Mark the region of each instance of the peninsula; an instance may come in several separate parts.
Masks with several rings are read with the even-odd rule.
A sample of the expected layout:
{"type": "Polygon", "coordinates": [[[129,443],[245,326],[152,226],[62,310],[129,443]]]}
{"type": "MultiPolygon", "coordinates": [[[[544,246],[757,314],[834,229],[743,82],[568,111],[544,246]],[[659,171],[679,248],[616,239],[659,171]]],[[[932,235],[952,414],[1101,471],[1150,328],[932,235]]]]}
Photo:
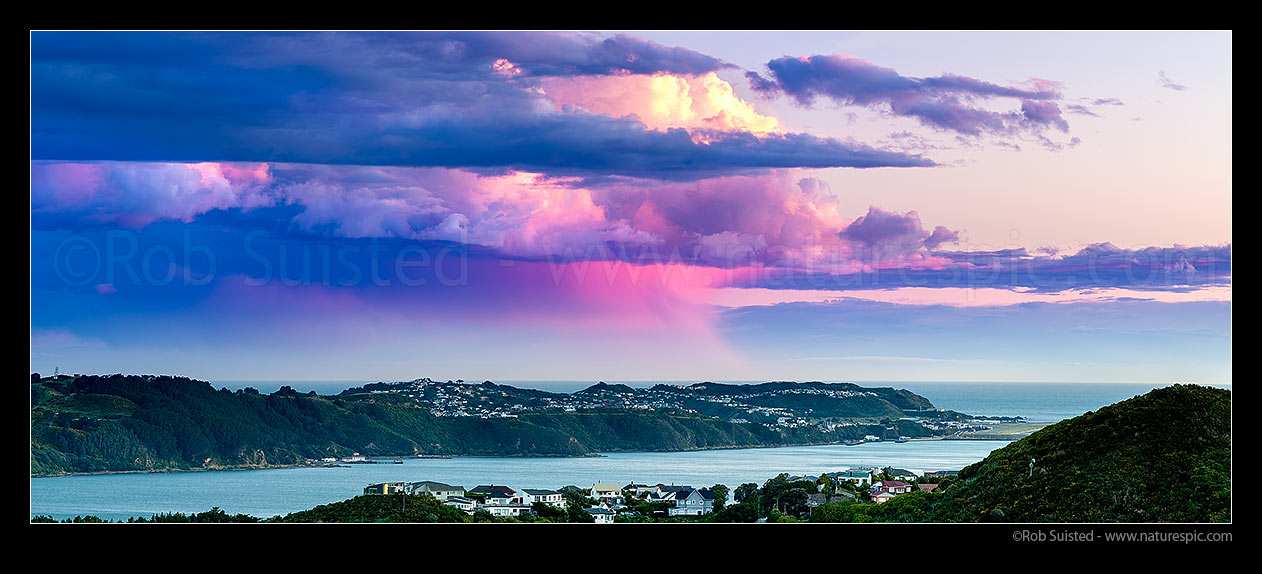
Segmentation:
{"type": "Polygon", "coordinates": [[[704,383],[636,388],[602,382],[574,393],[553,393],[485,382],[416,380],[396,383],[373,383],[331,396],[298,393],[288,386],[268,395],[249,388],[233,391],[183,377],[143,375],[64,375],[49,377],[31,376],[31,476],[110,472],[141,472],[269,467],[320,464],[348,457],[459,456],[585,456],[614,451],[663,451],[895,441],[936,437],[962,437],[1014,419],[986,419],[935,408],[930,401],[907,390],[862,387],[851,383],[775,382],[752,385],[704,383]]]}

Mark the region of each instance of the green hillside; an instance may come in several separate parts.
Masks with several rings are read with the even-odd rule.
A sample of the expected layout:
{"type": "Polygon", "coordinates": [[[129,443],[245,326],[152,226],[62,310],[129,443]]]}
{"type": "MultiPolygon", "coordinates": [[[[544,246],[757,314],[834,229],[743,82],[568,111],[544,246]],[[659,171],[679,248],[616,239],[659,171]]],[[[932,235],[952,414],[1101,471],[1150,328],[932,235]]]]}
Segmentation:
{"type": "Polygon", "coordinates": [[[774,428],[752,423],[740,423],[675,409],[634,410],[606,409],[572,412],[553,411],[527,412],[515,418],[438,417],[411,398],[396,393],[362,393],[334,396],[298,393],[286,387],[267,396],[251,389],[232,391],[212,387],[209,383],[176,377],[111,375],[46,378],[31,382],[31,475],[44,476],[72,473],[232,468],[304,464],[310,459],[346,456],[356,452],[369,456],[405,456],[417,454],[516,456],[582,456],[601,451],[630,450],[674,451],[713,448],[833,443],[873,434],[891,436],[928,431],[916,424],[857,425],[826,432],[815,426],[774,428]]]}
{"type": "Polygon", "coordinates": [[[1219,522],[1231,520],[1231,394],[1228,390],[1175,384],[1048,427],[996,451],[982,461],[964,468],[955,482],[931,501],[933,520],[944,521],[1081,522],[1219,522]]]}

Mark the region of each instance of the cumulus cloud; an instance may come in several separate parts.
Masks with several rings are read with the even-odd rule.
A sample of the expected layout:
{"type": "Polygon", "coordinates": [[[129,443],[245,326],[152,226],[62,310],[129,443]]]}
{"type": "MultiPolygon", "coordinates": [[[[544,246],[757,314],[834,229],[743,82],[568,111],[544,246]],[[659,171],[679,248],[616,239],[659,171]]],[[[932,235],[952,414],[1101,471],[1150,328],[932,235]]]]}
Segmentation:
{"type": "Polygon", "coordinates": [[[841,238],[857,243],[862,247],[858,251],[863,259],[873,262],[895,261],[906,259],[919,254],[923,254],[924,248],[933,249],[946,242],[958,242],[958,233],[938,225],[932,233],[923,229],[918,213],[913,211],[902,214],[887,211],[872,205],[867,214],[853,221],[838,234],[841,238]]]}
{"type": "Polygon", "coordinates": [[[935,227],[932,233],[924,241],[924,245],[930,249],[935,249],[941,245],[947,243],[958,243],[960,239],[959,232],[950,230],[944,226],[939,225],[935,227]]]}
{"type": "Polygon", "coordinates": [[[208,211],[235,208],[249,209],[273,204],[275,199],[270,190],[272,179],[267,165],[240,166],[207,162],[192,164],[170,164],[166,163],[122,164],[113,162],[83,163],[32,162],[31,167],[31,200],[32,220],[35,225],[90,225],[115,224],[127,227],[141,227],[157,220],[167,219],[188,222],[208,211]]]}

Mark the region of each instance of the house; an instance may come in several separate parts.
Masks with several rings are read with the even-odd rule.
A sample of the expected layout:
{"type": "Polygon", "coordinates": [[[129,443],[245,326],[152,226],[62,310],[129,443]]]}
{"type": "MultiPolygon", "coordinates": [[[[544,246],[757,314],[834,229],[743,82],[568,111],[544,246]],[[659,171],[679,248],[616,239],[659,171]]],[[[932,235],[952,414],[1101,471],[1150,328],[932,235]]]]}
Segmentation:
{"type": "Polygon", "coordinates": [[[383,483],[366,486],[363,490],[364,495],[378,495],[403,493],[405,490],[405,485],[401,482],[395,482],[391,483],[383,483]]]}
{"type": "Polygon", "coordinates": [[[644,498],[645,502],[652,503],[666,503],[675,504],[676,500],[676,495],[678,492],[692,490],[692,486],[676,485],[672,485],[668,486],[660,483],[655,485],[653,490],[648,491],[644,498]]]}
{"type": "Polygon", "coordinates": [[[477,501],[461,496],[454,496],[446,499],[443,504],[455,507],[469,514],[473,514],[477,507],[477,501]]]}
{"type": "Polygon", "coordinates": [[[920,490],[926,492],[933,492],[937,490],[939,484],[921,483],[917,485],[920,490]]]}
{"type": "Polygon", "coordinates": [[[591,490],[591,498],[595,499],[601,502],[612,504],[621,504],[625,501],[621,491],[621,487],[615,483],[595,483],[591,490]]]}
{"type": "Polygon", "coordinates": [[[909,493],[913,490],[911,485],[901,481],[890,480],[892,481],[881,481],[872,485],[871,492],[875,493],[880,492],[888,492],[895,495],[909,493]]]}
{"type": "Polygon", "coordinates": [[[653,503],[668,502],[672,504],[675,502],[675,493],[657,490],[647,492],[643,500],[648,503],[653,503]]]}
{"type": "Polygon", "coordinates": [[[539,502],[559,508],[565,508],[565,501],[561,492],[552,490],[540,489],[521,489],[522,503],[529,506],[535,502],[539,502]]]}
{"type": "Polygon", "coordinates": [[[354,463],[363,463],[367,462],[367,458],[363,455],[358,452],[354,452],[353,455],[341,458],[341,462],[354,463]]]}
{"type": "Polygon", "coordinates": [[[584,509],[595,519],[595,523],[600,524],[610,524],[614,522],[615,512],[606,508],[596,507],[584,509]]]}
{"type": "Polygon", "coordinates": [[[912,481],[918,477],[914,472],[904,469],[889,467],[885,467],[883,470],[885,474],[889,475],[893,480],[902,481],[912,481]]]}
{"type": "Polygon", "coordinates": [[[880,491],[871,495],[871,500],[875,503],[880,504],[888,501],[897,495],[896,494],[884,491],[880,491]]]}
{"type": "Polygon", "coordinates": [[[660,492],[657,485],[652,485],[638,484],[633,482],[622,488],[623,492],[630,492],[639,497],[644,497],[653,492],[660,492]]]}
{"type": "Polygon", "coordinates": [[[523,497],[514,490],[506,486],[498,485],[480,485],[468,491],[468,494],[477,495],[485,500],[485,505],[505,506],[512,504],[523,504],[523,497]]]}
{"type": "Polygon", "coordinates": [[[465,493],[464,487],[460,486],[454,486],[432,481],[423,481],[417,482],[409,483],[405,489],[406,492],[417,495],[426,494],[432,496],[439,501],[443,502],[453,497],[464,497],[465,493]]]}
{"type": "Polygon", "coordinates": [[[681,490],[675,493],[675,506],[669,510],[669,516],[699,516],[713,512],[714,498],[713,492],[708,489],[690,489],[688,490],[681,490]]]}
{"type": "Polygon", "coordinates": [[[838,473],[834,479],[838,481],[848,482],[857,486],[866,486],[872,484],[872,473],[867,470],[862,470],[852,469],[842,473],[838,473]]]}
{"type": "Polygon", "coordinates": [[[517,517],[524,513],[533,512],[531,506],[518,503],[512,503],[508,504],[489,504],[479,505],[477,509],[489,511],[493,516],[502,517],[517,517]]]}

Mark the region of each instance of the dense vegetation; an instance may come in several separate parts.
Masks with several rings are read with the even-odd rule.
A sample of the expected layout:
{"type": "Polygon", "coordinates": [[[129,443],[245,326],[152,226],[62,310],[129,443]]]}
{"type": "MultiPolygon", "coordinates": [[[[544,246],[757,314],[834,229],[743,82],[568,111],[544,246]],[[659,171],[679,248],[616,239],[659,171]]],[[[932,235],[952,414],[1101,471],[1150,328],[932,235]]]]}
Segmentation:
{"type": "Polygon", "coordinates": [[[252,389],[234,391],[213,388],[209,383],[176,377],[111,375],[31,378],[31,475],[45,476],[69,473],[202,469],[305,464],[308,459],[345,456],[358,452],[370,456],[403,456],[417,454],[525,456],[581,456],[600,451],[631,450],[673,451],[712,448],[831,443],[859,438],[867,434],[920,436],[925,428],[906,421],[844,427],[826,433],[815,426],[773,429],[759,424],[737,423],[684,411],[663,409],[654,411],[605,409],[574,412],[527,412],[518,418],[436,417],[407,397],[389,393],[319,396],[314,393],[300,394],[287,387],[267,396],[252,389]]]}
{"type": "Polygon", "coordinates": [[[944,521],[1087,522],[1210,522],[1231,521],[1231,394],[1228,390],[1177,384],[1052,425],[992,453],[985,459],[962,470],[955,484],[933,499],[930,519],[944,521]]]}
{"type": "MultiPolygon", "coordinates": [[[[396,494],[392,495],[363,495],[345,501],[319,506],[313,509],[294,513],[273,519],[269,522],[289,522],[310,523],[314,522],[335,523],[362,522],[451,523],[474,522],[475,518],[456,508],[441,503],[429,496],[396,494]]],[[[481,521],[490,521],[478,516],[481,521]]]]}

